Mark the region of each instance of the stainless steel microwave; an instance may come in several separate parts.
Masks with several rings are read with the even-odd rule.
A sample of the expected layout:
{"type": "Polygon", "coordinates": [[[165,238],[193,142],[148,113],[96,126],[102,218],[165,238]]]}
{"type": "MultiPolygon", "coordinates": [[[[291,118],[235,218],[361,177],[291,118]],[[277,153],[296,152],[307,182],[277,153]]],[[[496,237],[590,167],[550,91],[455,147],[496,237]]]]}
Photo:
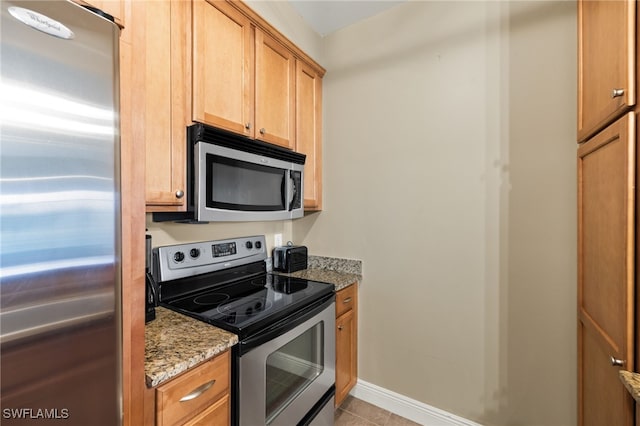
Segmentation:
{"type": "Polygon", "coordinates": [[[187,218],[182,214],[154,214],[154,220],[166,220],[185,219],[199,222],[220,221],[259,221],[282,220],[303,217],[304,171],[305,155],[267,143],[250,139],[201,124],[195,124],[187,128],[187,218]]]}

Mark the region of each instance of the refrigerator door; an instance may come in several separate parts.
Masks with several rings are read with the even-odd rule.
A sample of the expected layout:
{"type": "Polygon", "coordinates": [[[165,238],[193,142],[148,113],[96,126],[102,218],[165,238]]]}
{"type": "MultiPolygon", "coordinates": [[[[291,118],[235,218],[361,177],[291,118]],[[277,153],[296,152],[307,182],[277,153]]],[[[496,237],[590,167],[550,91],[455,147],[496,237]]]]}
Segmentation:
{"type": "Polygon", "coordinates": [[[71,2],[54,0],[40,1],[3,0],[0,4],[0,322],[1,424],[38,424],[47,419],[61,419],[68,425],[119,425],[122,417],[120,362],[121,358],[119,218],[119,141],[118,26],[71,2]]]}

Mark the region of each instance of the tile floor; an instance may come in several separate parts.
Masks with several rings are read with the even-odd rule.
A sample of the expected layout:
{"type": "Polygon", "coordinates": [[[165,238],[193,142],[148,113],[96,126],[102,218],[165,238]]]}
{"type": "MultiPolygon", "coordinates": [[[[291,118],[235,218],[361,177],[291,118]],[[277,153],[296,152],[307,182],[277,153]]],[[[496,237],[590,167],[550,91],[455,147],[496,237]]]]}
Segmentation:
{"type": "Polygon", "coordinates": [[[419,424],[399,416],[381,408],[348,395],[342,404],[335,412],[335,426],[419,426],[419,424]]]}

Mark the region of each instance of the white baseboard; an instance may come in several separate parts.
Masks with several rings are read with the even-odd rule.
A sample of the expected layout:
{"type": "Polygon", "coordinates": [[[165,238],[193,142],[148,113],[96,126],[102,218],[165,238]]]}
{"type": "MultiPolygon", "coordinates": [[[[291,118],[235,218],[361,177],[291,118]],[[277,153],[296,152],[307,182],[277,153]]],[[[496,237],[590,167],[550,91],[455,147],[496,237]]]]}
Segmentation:
{"type": "Polygon", "coordinates": [[[350,393],[352,396],[375,405],[405,418],[426,426],[483,426],[479,424],[431,406],[378,386],[359,379],[350,393]]]}

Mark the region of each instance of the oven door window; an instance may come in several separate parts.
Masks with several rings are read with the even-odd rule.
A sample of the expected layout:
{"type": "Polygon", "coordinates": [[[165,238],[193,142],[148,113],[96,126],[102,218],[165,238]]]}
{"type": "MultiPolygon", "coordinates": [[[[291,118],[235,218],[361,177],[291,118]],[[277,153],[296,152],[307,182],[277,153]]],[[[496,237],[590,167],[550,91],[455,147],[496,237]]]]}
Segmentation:
{"type": "Polygon", "coordinates": [[[269,355],[266,362],[266,423],[270,424],[278,415],[282,411],[322,373],[324,369],[323,349],[324,329],[324,323],[320,322],[296,338],[269,355]]]}
{"type": "Polygon", "coordinates": [[[285,210],[286,178],[288,171],[281,169],[219,156],[211,154],[206,154],[206,177],[207,181],[206,202],[207,207],[230,210],[251,211],[280,211],[285,210]]]}

